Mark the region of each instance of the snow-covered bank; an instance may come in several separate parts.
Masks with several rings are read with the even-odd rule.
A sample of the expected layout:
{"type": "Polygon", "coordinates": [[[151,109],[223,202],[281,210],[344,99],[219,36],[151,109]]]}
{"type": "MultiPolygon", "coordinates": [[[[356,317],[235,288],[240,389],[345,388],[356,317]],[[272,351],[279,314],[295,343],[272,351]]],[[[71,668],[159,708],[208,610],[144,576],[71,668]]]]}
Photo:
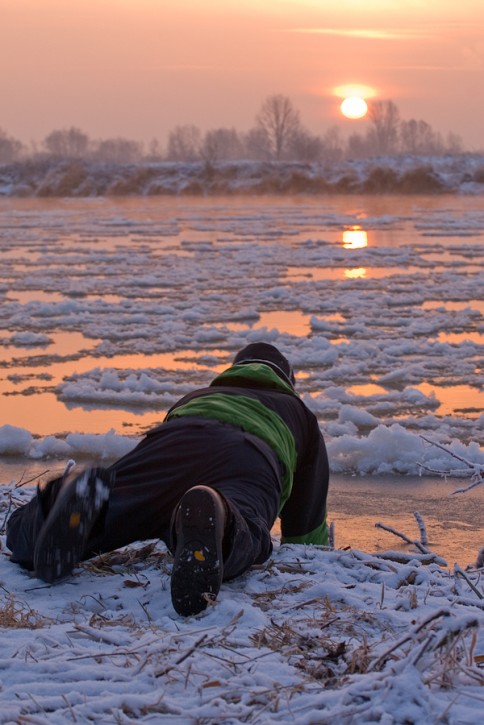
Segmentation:
{"type": "MultiPolygon", "coordinates": [[[[340,723],[344,725],[374,722],[389,725],[446,721],[448,725],[474,725],[481,719],[484,683],[483,568],[444,569],[436,556],[417,553],[412,548],[368,553],[276,544],[271,560],[232,582],[224,584],[216,604],[200,616],[182,620],[172,609],[169,593],[170,558],[164,546],[153,541],[133,546],[82,564],[70,580],[49,587],[9,562],[2,536],[0,614],[2,634],[0,722],[32,722],[59,725],[68,721],[205,723],[340,723]]],[[[1,488],[0,515],[10,506],[28,498],[26,490],[1,488]]]]}
{"type": "Polygon", "coordinates": [[[289,194],[312,193],[320,194],[389,193],[407,194],[438,193],[484,193],[484,156],[476,154],[423,157],[399,156],[333,163],[261,162],[250,161],[220,162],[214,164],[171,162],[128,164],[113,164],[74,160],[30,160],[0,167],[0,195],[10,196],[73,197],[180,194],[202,195],[245,194],[289,194]]]}

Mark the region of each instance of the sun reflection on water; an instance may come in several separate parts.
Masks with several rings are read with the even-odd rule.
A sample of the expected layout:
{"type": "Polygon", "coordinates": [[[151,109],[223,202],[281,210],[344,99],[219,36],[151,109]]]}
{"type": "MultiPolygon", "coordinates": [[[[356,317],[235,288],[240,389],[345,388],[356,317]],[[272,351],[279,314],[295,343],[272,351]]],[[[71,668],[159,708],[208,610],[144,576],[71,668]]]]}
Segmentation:
{"type": "Polygon", "coordinates": [[[333,280],[338,281],[348,279],[382,279],[389,278],[395,275],[423,274],[424,269],[415,266],[409,265],[405,267],[395,266],[369,267],[328,267],[288,266],[283,278],[285,282],[299,282],[326,281],[333,280]]]}
{"type": "Polygon", "coordinates": [[[366,278],[367,274],[367,269],[363,267],[362,268],[358,268],[350,269],[345,270],[345,277],[349,279],[361,279],[366,278]]]}
{"type": "Polygon", "coordinates": [[[354,225],[344,230],[342,235],[343,247],[347,249],[360,249],[368,246],[368,236],[367,231],[362,229],[360,225],[354,225]]]}

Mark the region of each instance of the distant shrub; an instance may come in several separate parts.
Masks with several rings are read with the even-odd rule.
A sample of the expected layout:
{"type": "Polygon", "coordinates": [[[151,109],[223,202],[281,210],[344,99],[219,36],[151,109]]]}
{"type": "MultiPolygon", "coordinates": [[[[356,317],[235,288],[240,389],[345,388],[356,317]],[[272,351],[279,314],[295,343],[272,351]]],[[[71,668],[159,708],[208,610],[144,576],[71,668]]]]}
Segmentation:
{"type": "Polygon", "coordinates": [[[313,193],[317,185],[314,179],[304,172],[295,170],[289,173],[283,182],[283,188],[285,192],[297,194],[302,193],[313,193]]]}
{"type": "Polygon", "coordinates": [[[195,180],[191,180],[185,184],[178,192],[188,195],[200,196],[205,194],[206,192],[204,184],[202,182],[195,180]]]}
{"type": "Polygon", "coordinates": [[[376,193],[393,192],[398,188],[399,180],[397,172],[392,167],[384,166],[377,166],[372,168],[362,184],[362,191],[369,193],[376,193]]]}
{"type": "Polygon", "coordinates": [[[44,157],[40,157],[35,159],[28,159],[3,166],[2,171],[11,178],[14,184],[32,184],[36,186],[39,179],[42,179],[49,171],[53,165],[52,161],[44,157]]]}
{"type": "Polygon", "coordinates": [[[232,195],[238,191],[233,185],[231,185],[229,181],[222,178],[213,179],[207,188],[207,192],[211,195],[232,195]]]}
{"type": "Polygon", "coordinates": [[[60,197],[64,197],[77,196],[76,192],[82,183],[86,178],[86,171],[81,163],[77,162],[70,162],[68,163],[56,164],[49,169],[46,176],[37,188],[37,196],[44,197],[49,197],[53,196],[60,197]]]}
{"type": "Polygon", "coordinates": [[[484,184],[484,166],[481,166],[477,168],[472,176],[472,181],[484,184]]]}
{"type": "Polygon", "coordinates": [[[332,184],[332,188],[334,192],[341,193],[354,193],[359,192],[361,187],[360,182],[358,178],[355,174],[351,173],[347,173],[340,177],[337,181],[332,184]]]}
{"type": "Polygon", "coordinates": [[[282,184],[281,179],[273,174],[266,174],[262,173],[260,179],[255,181],[255,183],[251,186],[251,190],[259,194],[277,194],[281,193],[282,189],[282,184]]]}
{"type": "Polygon", "coordinates": [[[151,182],[145,190],[145,194],[148,196],[172,195],[176,195],[178,193],[176,188],[169,184],[158,179],[151,182]]]}
{"type": "Polygon", "coordinates": [[[113,182],[109,187],[107,191],[109,195],[121,196],[138,195],[144,195],[146,189],[152,180],[156,177],[158,173],[156,169],[152,167],[143,167],[128,167],[125,169],[121,169],[122,176],[113,182]]]}
{"type": "Polygon", "coordinates": [[[32,185],[25,183],[21,183],[17,184],[14,184],[12,188],[11,195],[15,197],[24,198],[29,197],[34,195],[35,191],[34,187],[32,185]]]}
{"type": "Polygon", "coordinates": [[[89,197],[103,196],[107,193],[107,189],[110,181],[110,178],[108,174],[98,170],[94,173],[90,173],[80,185],[77,189],[76,196],[89,197]]]}
{"type": "Polygon", "coordinates": [[[194,162],[119,163],[77,159],[54,159],[45,155],[39,155],[34,158],[1,166],[1,194],[8,196],[66,197],[160,195],[186,194],[203,195],[264,194],[268,195],[388,193],[429,194],[464,191],[463,184],[471,182],[484,184],[484,164],[481,157],[468,163],[460,158],[418,160],[410,157],[374,158],[366,162],[335,164],[266,161],[194,162]]]}
{"type": "Polygon", "coordinates": [[[408,193],[440,193],[447,190],[444,183],[435,173],[430,166],[419,166],[403,173],[398,184],[398,188],[401,192],[408,193]]]}

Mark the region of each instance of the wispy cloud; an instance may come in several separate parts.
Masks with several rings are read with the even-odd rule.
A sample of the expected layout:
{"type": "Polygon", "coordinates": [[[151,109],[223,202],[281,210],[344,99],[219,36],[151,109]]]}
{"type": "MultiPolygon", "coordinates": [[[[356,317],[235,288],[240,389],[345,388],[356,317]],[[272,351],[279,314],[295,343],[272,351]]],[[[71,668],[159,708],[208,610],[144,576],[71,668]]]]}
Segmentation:
{"type": "Polygon", "coordinates": [[[167,65],[159,66],[155,68],[156,70],[179,71],[211,71],[217,69],[214,65],[188,64],[169,64],[167,65]]]}
{"type": "Polygon", "coordinates": [[[328,35],[342,37],[375,40],[406,40],[412,38],[420,38],[425,34],[414,31],[408,31],[366,28],[353,29],[339,28],[294,28],[287,31],[292,33],[313,34],[328,35]]]}
{"type": "Polygon", "coordinates": [[[473,67],[469,65],[425,65],[390,65],[386,66],[387,70],[404,71],[431,71],[448,73],[451,72],[482,72],[483,65],[473,67]]]}

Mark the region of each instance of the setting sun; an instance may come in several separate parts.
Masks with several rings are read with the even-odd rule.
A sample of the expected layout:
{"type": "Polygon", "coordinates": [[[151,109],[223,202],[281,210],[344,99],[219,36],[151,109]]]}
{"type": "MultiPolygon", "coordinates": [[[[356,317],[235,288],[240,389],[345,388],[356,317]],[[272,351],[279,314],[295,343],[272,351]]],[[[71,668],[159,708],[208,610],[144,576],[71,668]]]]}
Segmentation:
{"type": "Polygon", "coordinates": [[[342,102],[340,106],[341,113],[347,118],[352,119],[359,119],[364,117],[368,111],[368,107],[365,99],[360,96],[347,96],[342,102]]]}

